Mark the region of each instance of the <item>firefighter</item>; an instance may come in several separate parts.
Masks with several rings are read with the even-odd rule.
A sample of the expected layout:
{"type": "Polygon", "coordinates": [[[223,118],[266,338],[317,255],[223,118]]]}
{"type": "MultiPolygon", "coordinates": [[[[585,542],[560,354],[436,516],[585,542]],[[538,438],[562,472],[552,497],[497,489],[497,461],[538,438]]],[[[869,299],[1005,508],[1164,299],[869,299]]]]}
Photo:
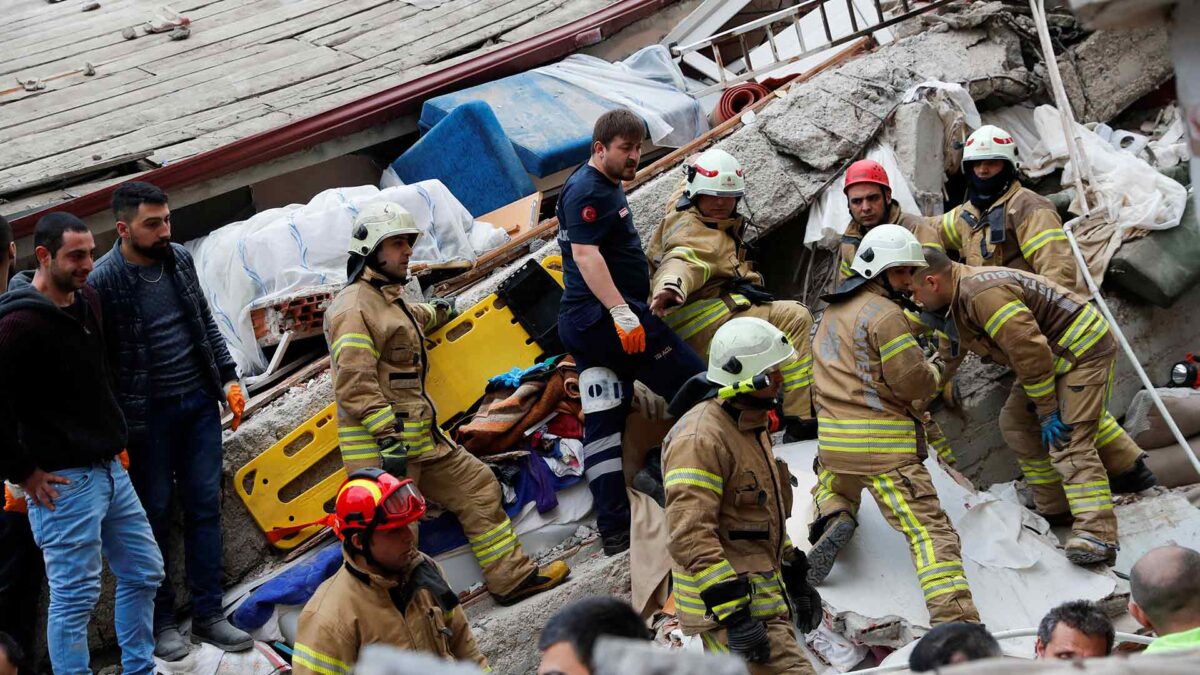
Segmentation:
{"type": "Polygon", "coordinates": [[[704,361],[656,316],[649,311],[650,279],[647,260],[621,182],[634,178],[645,129],[642,119],[627,109],[615,109],[602,115],[594,126],[591,158],[565,182],[556,209],[559,222],[558,241],[562,250],[564,291],[560,304],[558,328],[561,341],[574,358],[580,373],[581,404],[584,415],[584,467],[596,512],[604,553],[613,556],[629,548],[630,510],[623,467],[622,440],[636,380],[669,401],[688,378],[704,370],[704,361]]]}
{"type": "Polygon", "coordinates": [[[671,412],[679,418],[664,441],[663,462],[673,593],[682,630],[686,635],[700,635],[705,651],[736,653],[747,661],[751,675],[815,672],[799,647],[792,623],[805,634],[819,626],[823,615],[821,599],[807,581],[807,559],[787,538],[786,521],[792,508],[792,479],[786,463],[774,456],[768,430],[768,416],[783,388],[782,366],[794,361],[795,351],[786,333],[766,321],[755,317],[735,317],[720,327],[711,341],[708,371],[694,376],[672,401],[671,412]]]}
{"type": "Polygon", "coordinates": [[[365,467],[380,467],[398,477],[411,478],[425,495],[455,514],[462,526],[490,591],[501,604],[510,604],[564,582],[570,570],[560,561],[538,570],[522,549],[502,508],[500,488],[491,470],[457,444],[441,429],[433,402],[424,388],[428,365],[424,336],[452,318],[453,308],[446,300],[411,305],[402,298],[413,244],[420,232],[412,215],[393,203],[373,202],[363,207],[355,219],[349,245],[348,282],[326,310],[324,332],[331,354],[341,456],[348,472],[365,467]]]}
{"type": "Polygon", "coordinates": [[[451,589],[435,561],[416,550],[416,523],[426,511],[426,503],[410,479],[399,479],[376,467],[352,471],[336,496],[335,513],[328,519],[343,546],[344,564],[316,590],[299,615],[292,664],[297,675],[350,675],[362,647],[371,644],[383,644],[407,650],[428,652],[447,659],[469,661],[490,672],[486,658],[480,653],[456,593],[451,589]]]}
{"type": "Polygon", "coordinates": [[[736,209],[745,189],[743,170],[738,160],[722,149],[710,149],[686,167],[686,175],[668,200],[667,213],[653,234],[648,252],[653,269],[651,311],[661,318],[698,353],[705,356],[715,332],[734,316],[752,316],[764,319],[785,332],[796,347],[796,358],[783,365],[783,409],[787,441],[815,438],[815,424],[811,404],[812,358],[810,336],[813,321],[809,310],[800,302],[777,300],[761,286],[762,277],[746,259],[747,247],[744,238],[748,222],[736,209]]]}
{"type": "Polygon", "coordinates": [[[913,296],[927,309],[947,312],[945,331],[963,348],[1013,368],[1017,380],[1000,414],[999,425],[1007,445],[1014,450],[1033,495],[1037,510],[1053,523],[1073,522],[1071,536],[1066,545],[1066,555],[1075,564],[1114,563],[1118,544],[1117,521],[1112,507],[1111,491],[1135,491],[1151,487],[1157,480],[1145,465],[1142,452],[1107,410],[1117,347],[1105,319],[1085,299],[1050,279],[1020,270],[991,267],[978,268],[951,262],[941,251],[927,251],[928,267],[917,274],[913,296]]]}
{"type": "Polygon", "coordinates": [[[963,151],[962,168],[967,180],[968,201],[932,221],[940,244],[947,251],[957,251],[962,262],[972,266],[995,265],[1030,271],[1076,292],[1084,292],[1077,273],[1078,267],[1054,205],[1046,198],[1021,185],[1017,173],[1017,150],[1013,137],[1007,132],[993,125],[984,125],[968,137],[963,151]]]}
{"type": "MultiPolygon", "coordinates": [[[[898,224],[914,234],[923,246],[940,247],[938,236],[925,217],[903,213],[898,202],[893,199],[889,176],[882,165],[870,159],[862,159],[851,164],[845,172],[844,193],[847,199],[850,222],[841,238],[838,284],[854,275],[851,265],[864,235],[879,224],[898,224]]],[[[936,451],[947,463],[955,464],[955,458],[947,438],[938,424],[927,410],[922,413],[928,447],[936,451]]],[[[905,310],[917,338],[929,337],[930,342],[941,337],[932,334],[928,327],[921,324],[919,314],[914,310],[905,310]]],[[[952,373],[946,373],[944,381],[948,384],[952,373]]]]}
{"type": "Polygon", "coordinates": [[[954,621],[980,621],[964,573],[958,536],[941,508],[929,472],[922,463],[927,450],[917,402],[926,401],[940,387],[939,363],[926,361],[897,299],[910,288],[913,270],[926,264],[917,238],[901,226],[883,223],[865,234],[851,268],[855,274],[824,299],[829,303],[815,337],[815,395],[818,423],[817,485],[812,490],[817,512],[810,526],[810,580],[818,584],[831,570],[835,557],[853,533],[862,490],[868,488],[890,525],[907,536],[917,576],[933,624],[954,621]]]}

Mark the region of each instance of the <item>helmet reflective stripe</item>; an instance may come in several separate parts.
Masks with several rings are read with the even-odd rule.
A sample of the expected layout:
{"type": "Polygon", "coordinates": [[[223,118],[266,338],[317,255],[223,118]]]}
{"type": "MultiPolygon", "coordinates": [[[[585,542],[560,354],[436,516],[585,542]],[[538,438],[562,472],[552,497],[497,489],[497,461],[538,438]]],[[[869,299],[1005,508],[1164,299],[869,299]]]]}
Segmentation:
{"type": "Polygon", "coordinates": [[[879,224],[864,235],[851,265],[851,270],[869,280],[890,267],[903,266],[922,267],[926,266],[922,246],[913,233],[901,226],[892,224],[879,224]]]}
{"type": "Polygon", "coordinates": [[[585,414],[600,412],[618,407],[621,403],[624,395],[623,384],[614,371],[603,367],[594,367],[584,370],[579,376],[579,383],[582,409],[585,414]]]}
{"type": "Polygon", "coordinates": [[[740,197],[744,195],[745,188],[744,171],[739,161],[727,152],[718,148],[713,148],[702,154],[693,165],[686,167],[688,174],[688,180],[685,193],[690,200],[699,195],[707,195],[721,197],[740,197]]]}
{"type": "Polygon", "coordinates": [[[419,236],[421,232],[413,216],[397,204],[390,202],[379,201],[366,204],[359,212],[353,223],[348,248],[349,253],[368,257],[381,242],[392,236],[406,234],[419,236]]]}
{"type": "Polygon", "coordinates": [[[968,162],[992,159],[1003,160],[1009,162],[1015,170],[1018,166],[1016,145],[1012,135],[1000,128],[993,125],[984,125],[969,136],[963,148],[963,170],[966,171],[968,162]]]}
{"type": "Polygon", "coordinates": [[[795,351],[786,334],[765,320],[752,317],[734,317],[718,329],[710,344],[707,377],[713,383],[725,386],[732,386],[768,372],[780,364],[794,356],[795,351]]]}

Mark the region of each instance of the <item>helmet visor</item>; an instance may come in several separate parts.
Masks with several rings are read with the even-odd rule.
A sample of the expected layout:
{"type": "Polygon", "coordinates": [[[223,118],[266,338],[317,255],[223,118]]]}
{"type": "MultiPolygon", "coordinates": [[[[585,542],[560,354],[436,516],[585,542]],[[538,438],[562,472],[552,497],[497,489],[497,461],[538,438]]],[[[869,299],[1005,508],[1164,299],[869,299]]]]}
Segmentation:
{"type": "Polygon", "coordinates": [[[426,510],[425,500],[415,488],[412,480],[404,480],[394,491],[387,495],[380,507],[382,514],[380,527],[385,529],[403,526],[419,520],[426,510]]]}

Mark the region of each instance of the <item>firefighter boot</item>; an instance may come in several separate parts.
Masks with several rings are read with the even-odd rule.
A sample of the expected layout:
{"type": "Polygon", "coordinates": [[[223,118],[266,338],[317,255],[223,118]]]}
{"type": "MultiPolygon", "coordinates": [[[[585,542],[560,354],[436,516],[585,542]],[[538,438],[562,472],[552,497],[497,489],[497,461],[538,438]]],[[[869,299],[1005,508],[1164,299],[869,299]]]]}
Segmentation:
{"type": "Polygon", "coordinates": [[[562,561],[555,561],[547,565],[539,568],[515,589],[511,592],[503,596],[493,595],[497,603],[503,606],[510,606],[522,600],[555,587],[565,582],[570,573],[570,568],[562,561]]]}
{"type": "Polygon", "coordinates": [[[1139,457],[1132,469],[1115,476],[1110,476],[1109,480],[1112,493],[1117,494],[1126,494],[1139,492],[1151,488],[1158,484],[1156,476],[1146,465],[1144,455],[1139,457]]]}
{"type": "Polygon", "coordinates": [[[1085,534],[1076,534],[1069,538],[1065,545],[1065,553],[1067,558],[1076,565],[1088,565],[1103,562],[1110,566],[1115,564],[1118,550],[1116,546],[1109,545],[1085,534]]]}
{"type": "Polygon", "coordinates": [[[825,524],[820,536],[807,555],[809,565],[808,578],[809,584],[814,585],[820,584],[828,575],[840,550],[849,542],[857,526],[855,519],[847,512],[843,511],[834,515],[825,524]]]}

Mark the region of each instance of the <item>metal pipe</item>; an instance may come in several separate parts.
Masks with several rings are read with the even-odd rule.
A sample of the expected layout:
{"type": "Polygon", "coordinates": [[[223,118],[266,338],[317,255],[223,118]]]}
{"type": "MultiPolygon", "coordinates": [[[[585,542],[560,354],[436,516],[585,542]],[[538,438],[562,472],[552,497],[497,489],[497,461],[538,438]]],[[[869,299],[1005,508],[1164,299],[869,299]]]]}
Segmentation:
{"type": "Polygon", "coordinates": [[[1070,158],[1075,166],[1076,190],[1085,215],[1064,224],[1063,228],[1086,283],[1093,298],[1153,402],[1173,435],[1196,471],[1200,475],[1200,458],[1190,446],[1163,402],[1101,294],[1100,290],[1091,274],[1073,231],[1075,223],[1087,218],[1091,213],[1083,181],[1084,174],[1091,175],[1091,167],[1076,141],[1075,134],[1075,123],[1064,88],[1050,37],[1043,6],[1040,0],[1029,0],[1059,113],[1070,158]]]}

